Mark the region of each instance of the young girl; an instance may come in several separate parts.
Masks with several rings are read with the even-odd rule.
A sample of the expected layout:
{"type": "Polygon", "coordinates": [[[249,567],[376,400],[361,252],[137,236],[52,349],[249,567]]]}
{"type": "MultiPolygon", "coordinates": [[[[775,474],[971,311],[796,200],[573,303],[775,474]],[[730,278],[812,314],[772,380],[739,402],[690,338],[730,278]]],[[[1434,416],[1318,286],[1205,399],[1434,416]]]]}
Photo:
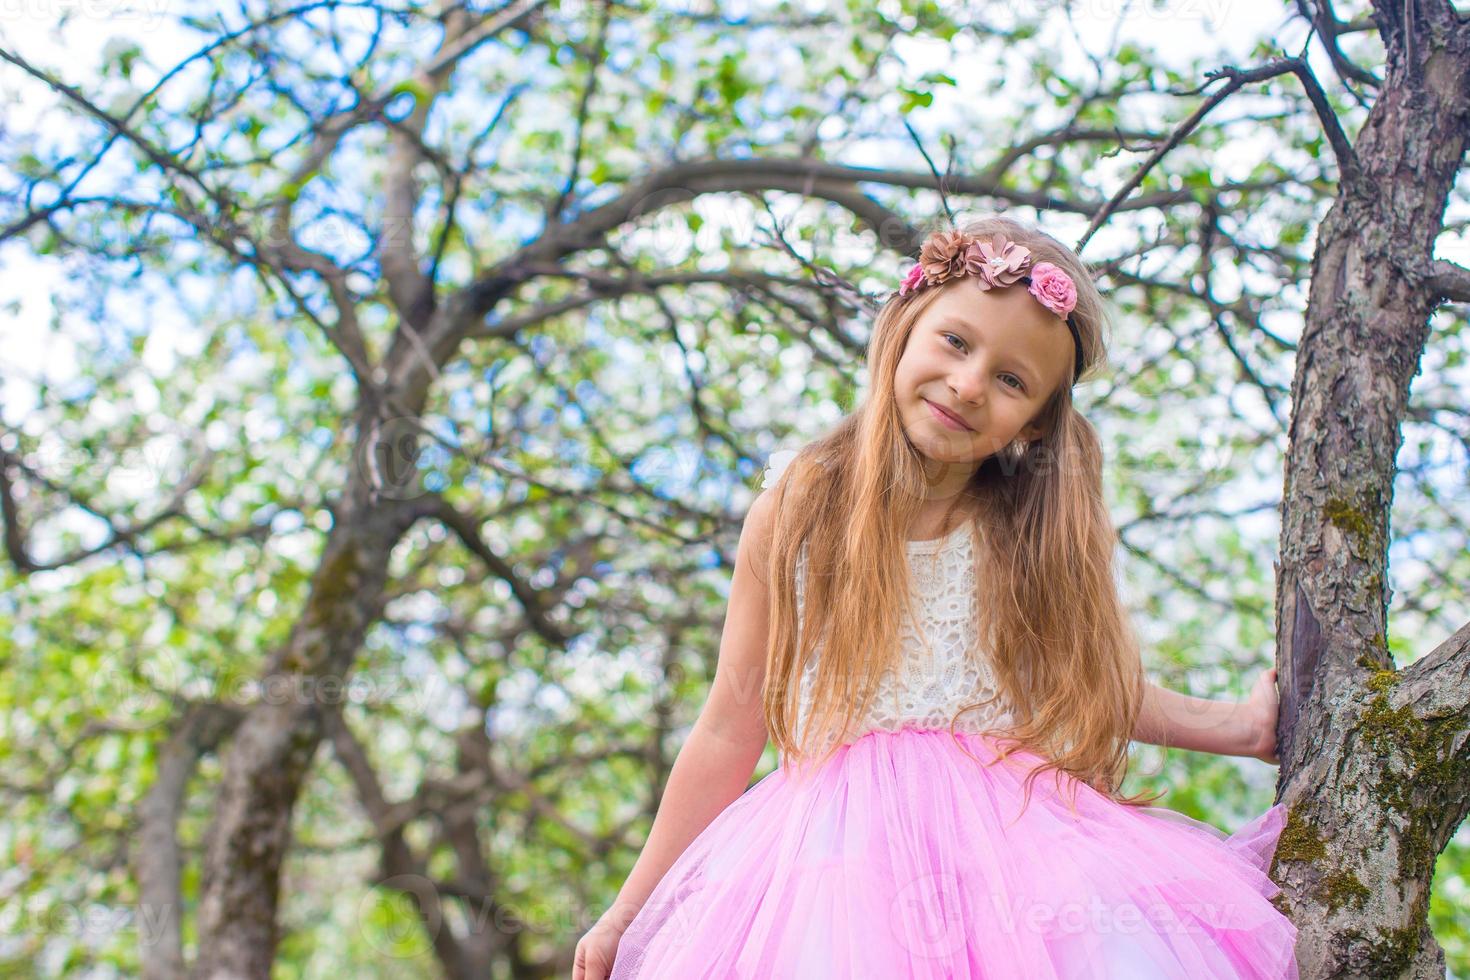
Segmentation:
{"type": "Polygon", "coordinates": [[[1279,803],[1231,834],[1121,791],[1130,739],[1275,762],[1275,672],[1263,671],[1245,703],[1190,698],[1150,685],[1112,574],[1116,536],[1102,497],[1100,441],[1072,404],[1073,385],[1104,358],[1104,304],[1082,260],[1050,235],[997,215],[927,238],[914,265],[877,316],[868,349],[869,397],[827,435],[771,467],[742,529],[715,679],[706,704],[673,768],[647,844],[614,905],[578,944],[573,980],[736,978],[1296,978],[1295,927],[1270,901],[1281,891],[1266,875],[1286,813],[1279,803]],[[769,736],[781,751],[781,767],[746,790],[769,736]]]}

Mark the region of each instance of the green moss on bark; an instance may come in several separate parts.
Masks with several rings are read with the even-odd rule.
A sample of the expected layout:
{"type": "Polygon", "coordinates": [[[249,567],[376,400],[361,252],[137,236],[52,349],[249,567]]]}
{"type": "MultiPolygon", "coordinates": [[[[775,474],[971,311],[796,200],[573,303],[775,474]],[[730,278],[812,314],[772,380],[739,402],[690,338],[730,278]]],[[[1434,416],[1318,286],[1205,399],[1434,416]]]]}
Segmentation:
{"type": "Polygon", "coordinates": [[[1334,912],[1339,908],[1351,902],[1361,908],[1370,893],[1351,869],[1342,869],[1328,874],[1323,881],[1321,894],[1330,912],[1334,912]]]}
{"type": "Polygon", "coordinates": [[[1450,785],[1457,777],[1457,765],[1450,750],[1458,722],[1453,717],[1426,722],[1418,718],[1408,706],[1391,707],[1388,697],[1399,676],[1394,670],[1378,670],[1365,683],[1374,695],[1359,720],[1364,740],[1384,762],[1376,772],[1375,792],[1387,807],[1404,818],[1402,832],[1386,826],[1382,829],[1399,840],[1402,873],[1415,877],[1431,874],[1435,855],[1428,831],[1434,816],[1426,811],[1425,789],[1438,785],[1450,785]],[[1415,800],[1415,787],[1420,787],[1420,802],[1415,800]]]}
{"type": "Polygon", "coordinates": [[[1328,521],[1351,536],[1364,553],[1368,553],[1373,543],[1374,536],[1373,523],[1364,512],[1347,501],[1340,498],[1330,498],[1324,506],[1324,515],[1328,521]]]}
{"type": "Polygon", "coordinates": [[[1419,947],[1420,927],[1411,925],[1394,929],[1375,929],[1377,940],[1367,940],[1369,953],[1366,976],[1398,976],[1409,967],[1419,947]]]}
{"type": "Polygon", "coordinates": [[[1306,823],[1295,808],[1290,808],[1287,819],[1278,840],[1276,855],[1278,861],[1316,862],[1325,857],[1325,845],[1322,838],[1313,827],[1306,823]]]}

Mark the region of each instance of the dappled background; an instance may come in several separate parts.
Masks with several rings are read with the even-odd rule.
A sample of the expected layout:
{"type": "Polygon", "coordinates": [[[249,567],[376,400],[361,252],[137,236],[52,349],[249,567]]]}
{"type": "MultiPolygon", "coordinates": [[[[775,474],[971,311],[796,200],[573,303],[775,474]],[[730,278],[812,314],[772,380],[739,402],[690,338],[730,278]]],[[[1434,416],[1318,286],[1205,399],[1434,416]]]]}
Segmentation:
{"type": "MultiPolygon", "coordinates": [[[[614,896],[646,835],[661,787],[713,673],[736,540],[768,454],[812,439],[856,402],[869,323],[922,233],[979,211],[1006,209],[1083,248],[1119,315],[1108,371],[1076,397],[1103,437],[1125,588],[1155,681],[1200,696],[1237,699],[1274,654],[1274,571],[1292,376],[1316,228],[1334,195],[1337,169],[1300,84],[1289,74],[1246,85],[1207,115],[1094,229],[1094,217],[1203,99],[1207,72],[1300,50],[1310,26],[1295,11],[1200,2],[1157,11],[1104,2],[1024,14],[1013,4],[512,5],[198,4],[25,9],[1,22],[0,459],[8,559],[0,564],[0,795],[0,964],[23,975],[170,975],[211,952],[224,909],[261,912],[277,977],[566,976],[573,944],[614,896]]],[[[1441,307],[1411,399],[1394,490],[1389,647],[1402,667],[1470,620],[1470,421],[1466,418],[1465,305],[1441,307]]],[[[1165,804],[1227,829],[1270,805],[1277,770],[1260,762],[1136,746],[1128,790],[1168,789],[1165,804]]],[[[1439,858],[1429,919],[1455,973],[1470,976],[1470,843],[1463,832],[1439,858]]],[[[1334,67],[1319,48],[1312,61],[1349,134],[1362,124],[1377,82],[1334,67]]],[[[1383,48],[1356,5],[1341,4],[1336,44],[1359,64],[1380,65],[1383,48]]],[[[1464,182],[1448,213],[1444,254],[1466,262],[1464,182]]]]}

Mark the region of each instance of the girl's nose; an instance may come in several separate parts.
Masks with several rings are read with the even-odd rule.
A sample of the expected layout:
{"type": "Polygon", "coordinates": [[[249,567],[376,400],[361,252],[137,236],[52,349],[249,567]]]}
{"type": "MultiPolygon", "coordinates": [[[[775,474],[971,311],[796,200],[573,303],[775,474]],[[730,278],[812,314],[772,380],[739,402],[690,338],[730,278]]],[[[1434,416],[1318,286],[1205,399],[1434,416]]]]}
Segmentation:
{"type": "Polygon", "coordinates": [[[959,375],[951,378],[950,387],[955,399],[967,405],[978,406],[984,401],[984,386],[981,381],[970,375],[959,375]]]}

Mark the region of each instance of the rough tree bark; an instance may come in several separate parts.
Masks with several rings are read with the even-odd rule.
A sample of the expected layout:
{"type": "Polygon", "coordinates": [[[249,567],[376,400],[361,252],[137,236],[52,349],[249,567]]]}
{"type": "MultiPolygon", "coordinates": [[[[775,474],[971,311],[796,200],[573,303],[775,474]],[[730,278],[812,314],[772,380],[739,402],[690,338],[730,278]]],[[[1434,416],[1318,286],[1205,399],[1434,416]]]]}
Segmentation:
{"type": "Polygon", "coordinates": [[[290,824],[295,801],[325,730],[324,713],[333,709],[333,691],[342,691],[354,660],[376,613],[387,578],[388,558],[393,545],[419,515],[399,502],[375,503],[365,480],[355,479],[334,511],[334,527],[313,580],[304,611],[283,648],[274,652],[261,684],[262,696],[246,710],[224,756],[224,771],[204,852],[198,923],[200,946],[193,972],[200,977],[269,977],[278,941],[277,908],[280,874],[291,837],[290,824]]]}
{"type": "Polygon", "coordinates": [[[1470,26],[1447,2],[1376,3],[1374,17],[1387,51],[1386,80],[1342,172],[1338,197],[1318,232],[1306,319],[1294,376],[1277,589],[1279,672],[1282,687],[1280,796],[1290,813],[1272,874],[1283,887],[1283,905],[1299,928],[1301,976],[1443,977],[1445,960],[1426,923],[1434,861],[1466,815],[1470,790],[1470,626],[1401,671],[1395,671],[1386,643],[1388,542],[1395,467],[1410,386],[1427,342],[1429,315],[1442,297],[1467,294],[1465,271],[1431,258],[1448,197],[1470,136],[1470,26]]]}

